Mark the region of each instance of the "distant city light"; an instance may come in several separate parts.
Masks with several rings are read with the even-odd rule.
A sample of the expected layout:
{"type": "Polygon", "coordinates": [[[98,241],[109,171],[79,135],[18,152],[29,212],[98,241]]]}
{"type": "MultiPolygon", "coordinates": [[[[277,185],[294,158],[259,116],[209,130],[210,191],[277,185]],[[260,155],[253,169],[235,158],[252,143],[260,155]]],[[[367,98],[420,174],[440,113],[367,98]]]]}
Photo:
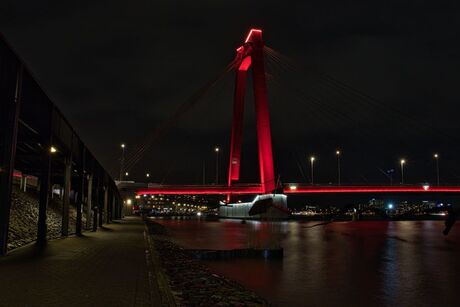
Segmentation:
{"type": "Polygon", "coordinates": [[[131,205],[132,204],[132,200],[131,199],[127,199],[126,201],[127,205],[131,205]]]}
{"type": "Polygon", "coordinates": [[[394,205],[391,203],[389,204],[388,205],[388,209],[393,209],[394,205]]]}
{"type": "Polygon", "coordinates": [[[197,216],[201,216],[203,214],[201,212],[197,212],[197,216]]]}

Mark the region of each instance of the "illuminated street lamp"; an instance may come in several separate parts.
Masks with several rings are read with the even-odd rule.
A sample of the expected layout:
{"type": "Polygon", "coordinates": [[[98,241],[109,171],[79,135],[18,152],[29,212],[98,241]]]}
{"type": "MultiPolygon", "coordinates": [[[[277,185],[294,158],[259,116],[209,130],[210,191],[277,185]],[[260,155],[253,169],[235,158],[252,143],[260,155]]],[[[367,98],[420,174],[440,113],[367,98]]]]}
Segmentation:
{"type": "Polygon", "coordinates": [[[52,146],[50,148],[50,153],[56,153],[57,151],[56,147],[52,146]]]}
{"type": "Polygon", "coordinates": [[[405,159],[401,159],[400,161],[401,171],[401,184],[404,184],[404,166],[406,162],[406,160],[405,159]]]}
{"type": "Polygon", "coordinates": [[[436,152],[433,156],[436,162],[436,166],[437,182],[438,187],[440,184],[439,167],[439,156],[436,152]]]}
{"type": "Polygon", "coordinates": [[[315,157],[313,156],[310,157],[311,171],[311,185],[315,184],[314,183],[314,165],[315,157]]]}
{"type": "Polygon", "coordinates": [[[218,184],[219,180],[219,155],[220,149],[217,145],[214,149],[214,150],[216,154],[216,185],[218,184]]]}
{"type": "Polygon", "coordinates": [[[119,181],[123,181],[124,162],[125,156],[125,148],[126,146],[123,142],[120,146],[122,150],[122,152],[120,162],[120,170],[119,181]]]}
{"type": "Polygon", "coordinates": [[[337,164],[338,178],[338,184],[340,187],[341,183],[341,172],[340,161],[341,151],[339,150],[336,151],[337,160],[337,164]]]}
{"type": "Polygon", "coordinates": [[[124,173],[125,176],[129,176],[129,173],[127,172],[124,173]]]}

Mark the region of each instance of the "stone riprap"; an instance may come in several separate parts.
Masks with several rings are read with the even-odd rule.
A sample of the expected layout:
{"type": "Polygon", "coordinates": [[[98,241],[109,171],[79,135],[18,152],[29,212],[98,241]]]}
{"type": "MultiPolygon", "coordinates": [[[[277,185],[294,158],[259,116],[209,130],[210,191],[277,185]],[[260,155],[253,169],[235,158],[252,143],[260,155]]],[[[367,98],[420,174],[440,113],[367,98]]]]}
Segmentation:
{"type": "MultiPolygon", "coordinates": [[[[38,211],[39,205],[38,196],[35,191],[23,192],[15,187],[12,193],[8,242],[8,249],[11,250],[35,241],[37,236],[38,211]]],[[[54,198],[47,209],[47,227],[48,231],[47,235],[48,239],[60,238],[61,234],[62,212],[62,202],[54,198]]],[[[69,214],[69,234],[75,233],[76,217],[76,208],[70,205],[69,214]]],[[[85,225],[85,218],[83,215],[83,225],[85,225]]]]}

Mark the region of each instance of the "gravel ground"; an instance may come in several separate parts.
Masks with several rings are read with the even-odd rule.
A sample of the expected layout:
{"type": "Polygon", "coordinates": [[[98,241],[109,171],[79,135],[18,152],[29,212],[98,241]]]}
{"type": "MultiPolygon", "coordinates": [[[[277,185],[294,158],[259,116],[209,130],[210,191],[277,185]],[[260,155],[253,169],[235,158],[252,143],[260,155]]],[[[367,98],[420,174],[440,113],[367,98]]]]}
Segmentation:
{"type": "Polygon", "coordinates": [[[148,222],[149,230],[155,250],[158,252],[162,268],[166,274],[170,286],[180,306],[268,306],[269,304],[266,300],[245,288],[240,284],[226,278],[213,273],[202,263],[194,258],[191,252],[184,249],[170,241],[167,231],[163,226],[153,222],[148,222]]]}

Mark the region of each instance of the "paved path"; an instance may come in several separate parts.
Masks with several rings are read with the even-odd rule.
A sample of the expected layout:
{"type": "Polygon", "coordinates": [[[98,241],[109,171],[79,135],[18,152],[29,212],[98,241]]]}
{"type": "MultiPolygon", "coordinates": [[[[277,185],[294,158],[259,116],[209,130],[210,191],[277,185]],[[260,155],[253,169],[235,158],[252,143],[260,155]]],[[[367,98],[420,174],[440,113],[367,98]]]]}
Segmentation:
{"type": "Polygon", "coordinates": [[[86,233],[81,237],[72,237],[50,241],[44,249],[39,249],[35,246],[28,246],[12,252],[5,258],[0,258],[0,306],[151,306],[158,305],[158,291],[149,286],[144,237],[144,223],[138,218],[131,217],[108,225],[103,230],[99,230],[95,233],[86,233]]]}

